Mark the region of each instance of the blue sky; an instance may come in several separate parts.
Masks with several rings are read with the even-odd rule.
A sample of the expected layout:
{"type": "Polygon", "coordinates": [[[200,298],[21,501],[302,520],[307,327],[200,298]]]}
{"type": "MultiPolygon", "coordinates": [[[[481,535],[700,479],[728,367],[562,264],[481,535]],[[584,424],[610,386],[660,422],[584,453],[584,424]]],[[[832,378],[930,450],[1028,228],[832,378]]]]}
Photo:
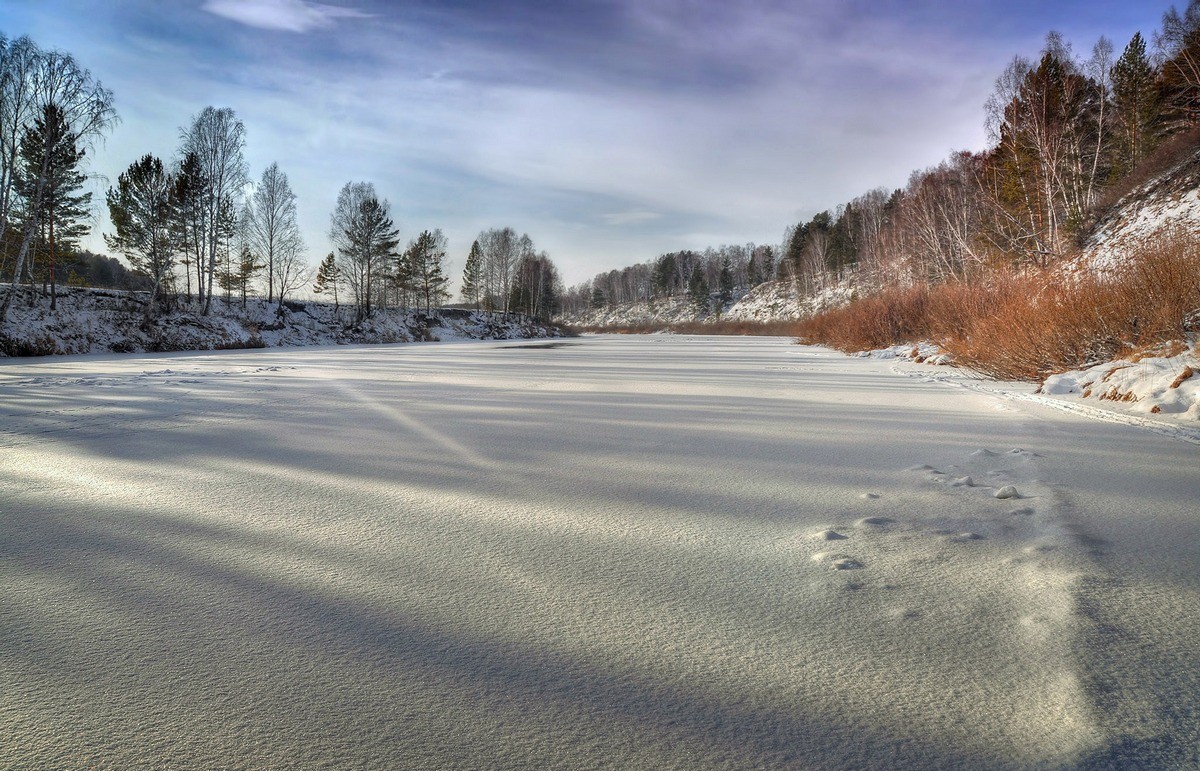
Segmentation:
{"type": "MultiPolygon", "coordinates": [[[[405,240],[430,227],[446,231],[457,276],[475,234],[484,227],[513,226],[551,254],[569,284],[668,251],[729,243],[777,243],[787,225],[878,186],[901,187],[912,170],[934,165],[954,150],[985,147],[983,106],[995,78],[1014,55],[1035,56],[1048,30],[1062,31],[1082,58],[1103,33],[1119,52],[1136,30],[1150,39],[1169,3],[1107,0],[940,2],[886,0],[649,0],[384,2],[380,0],[0,0],[0,32],[68,51],[114,92],[121,122],[95,154],[92,170],[110,181],[145,152],[169,159],[177,150],[179,129],[206,105],[233,107],[247,126],[247,158],[254,178],[276,160],[297,191],[301,222],[313,263],[328,250],[328,219],[339,189],[346,181],[370,180],[389,201],[405,240]]],[[[97,230],[109,227],[99,212],[97,230]]]]}

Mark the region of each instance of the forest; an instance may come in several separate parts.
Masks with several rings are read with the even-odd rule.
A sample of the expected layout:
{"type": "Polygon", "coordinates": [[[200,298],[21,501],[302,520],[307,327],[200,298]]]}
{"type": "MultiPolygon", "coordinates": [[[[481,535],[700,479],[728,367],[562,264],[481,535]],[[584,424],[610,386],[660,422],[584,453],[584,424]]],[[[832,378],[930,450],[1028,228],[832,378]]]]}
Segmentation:
{"type": "MultiPolygon", "coordinates": [[[[127,260],[128,269],[118,261],[80,249],[80,240],[89,232],[96,202],[86,188],[89,158],[119,119],[112,94],[67,52],[45,49],[26,36],[10,40],[0,34],[0,279],[9,285],[0,303],[0,329],[17,297],[30,304],[43,303],[54,313],[62,283],[148,291],[148,315],[186,305],[207,316],[217,295],[229,306],[257,293],[282,309],[286,296],[309,291],[346,308],[347,323],[360,323],[379,307],[432,308],[451,298],[446,239],[440,229],[424,229],[403,247],[389,201],[369,182],[347,182],[330,217],[329,235],[335,250],[313,267],[297,221],[296,197],[286,173],[274,162],[252,180],[245,156],[247,128],[231,108],[206,106],[180,128],[180,143],[170,160],[148,153],[132,162],[103,197],[114,231],[103,235],[107,247],[127,260]]],[[[530,237],[503,227],[483,230],[473,243],[462,280],[464,300],[475,307],[548,319],[562,291],[557,269],[545,251],[537,251],[530,237]]]]}

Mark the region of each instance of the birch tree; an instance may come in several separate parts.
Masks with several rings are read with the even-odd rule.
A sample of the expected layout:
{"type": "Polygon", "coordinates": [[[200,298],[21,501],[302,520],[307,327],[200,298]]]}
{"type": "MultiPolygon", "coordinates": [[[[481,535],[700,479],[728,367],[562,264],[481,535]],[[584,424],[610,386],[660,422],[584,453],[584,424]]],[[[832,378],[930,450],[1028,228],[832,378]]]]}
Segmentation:
{"type": "Polygon", "coordinates": [[[277,163],[272,163],[265,171],[245,205],[244,216],[246,242],[263,261],[267,287],[267,302],[273,302],[278,294],[281,303],[285,292],[294,287],[298,258],[304,250],[297,219],[296,197],[291,188],[286,174],[281,171],[277,163]]]}
{"type": "Polygon", "coordinates": [[[201,175],[203,194],[200,204],[204,217],[198,224],[201,228],[198,241],[202,275],[202,313],[207,315],[211,307],[212,291],[219,261],[230,251],[229,229],[223,226],[223,219],[231,208],[235,211],[247,178],[247,168],[244,158],[245,128],[232,109],[209,106],[203,109],[181,133],[183,156],[195,155],[201,175]]]}

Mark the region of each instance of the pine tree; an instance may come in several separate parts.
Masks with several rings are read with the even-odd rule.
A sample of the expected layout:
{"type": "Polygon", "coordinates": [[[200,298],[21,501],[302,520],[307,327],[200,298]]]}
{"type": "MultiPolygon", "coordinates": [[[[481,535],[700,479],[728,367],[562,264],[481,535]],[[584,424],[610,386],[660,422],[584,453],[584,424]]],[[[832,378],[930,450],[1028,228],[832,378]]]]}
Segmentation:
{"type": "Polygon", "coordinates": [[[193,151],[184,156],[175,175],[175,184],[172,197],[174,237],[181,254],[181,261],[185,269],[185,292],[188,303],[192,301],[192,287],[191,278],[194,266],[196,281],[197,300],[202,303],[204,299],[203,271],[208,210],[207,203],[208,187],[199,158],[193,151]]]}
{"type": "Polygon", "coordinates": [[[732,302],[732,297],[734,286],[731,261],[727,255],[722,261],[719,276],[719,296],[718,305],[721,312],[732,302]]]}
{"type": "Polygon", "coordinates": [[[152,288],[147,314],[153,316],[161,289],[171,285],[177,246],[173,221],[173,192],[176,182],[159,159],[148,153],[119,176],[117,187],[107,190],[106,201],[116,234],[105,234],[104,239],[109,248],[122,253],[136,272],[149,277],[152,288]]]}
{"type": "Polygon", "coordinates": [[[334,309],[335,315],[339,308],[337,289],[339,275],[334,253],[330,252],[318,268],[313,289],[314,294],[320,295],[331,291],[334,301],[334,309]]]}
{"type": "Polygon", "coordinates": [[[1160,111],[1160,93],[1156,83],[1156,73],[1146,53],[1146,45],[1140,33],[1136,33],[1111,69],[1115,118],[1118,138],[1118,174],[1127,173],[1152,150],[1155,144],[1154,124],[1160,111]]]}
{"type": "Polygon", "coordinates": [[[79,137],[71,131],[64,110],[51,102],[44,109],[41,117],[25,130],[20,144],[21,176],[19,189],[26,201],[27,214],[39,228],[45,228],[47,239],[51,310],[56,310],[56,253],[59,248],[66,252],[75,247],[78,239],[88,231],[84,221],[87,217],[92,194],[79,192],[87,176],[78,169],[85,153],[78,145],[79,137]]]}
{"type": "Polygon", "coordinates": [[[473,243],[465,265],[462,280],[461,295],[465,301],[474,305],[477,311],[479,309],[480,301],[483,291],[483,254],[477,238],[473,243]]]}
{"type": "Polygon", "coordinates": [[[444,262],[446,255],[446,240],[440,229],[432,231],[423,231],[408,248],[406,255],[411,282],[417,295],[424,301],[425,310],[429,311],[433,305],[450,295],[446,289],[449,279],[444,272],[444,262]]]}
{"type": "Polygon", "coordinates": [[[254,277],[262,271],[264,264],[247,246],[243,246],[236,260],[226,260],[225,268],[218,279],[219,285],[226,292],[227,300],[230,293],[235,291],[240,294],[242,308],[246,307],[249,288],[254,277]]]}
{"type": "Polygon", "coordinates": [[[356,307],[356,323],[362,321],[372,314],[376,278],[385,273],[388,263],[396,257],[396,248],[399,243],[399,232],[389,215],[390,205],[386,200],[380,201],[371,183],[347,183],[340,192],[331,220],[330,235],[343,261],[339,269],[340,276],[353,293],[356,307]]]}
{"type": "Polygon", "coordinates": [[[688,283],[688,293],[694,305],[699,311],[706,312],[710,309],[710,305],[709,288],[702,268],[698,263],[694,268],[688,283]]]}

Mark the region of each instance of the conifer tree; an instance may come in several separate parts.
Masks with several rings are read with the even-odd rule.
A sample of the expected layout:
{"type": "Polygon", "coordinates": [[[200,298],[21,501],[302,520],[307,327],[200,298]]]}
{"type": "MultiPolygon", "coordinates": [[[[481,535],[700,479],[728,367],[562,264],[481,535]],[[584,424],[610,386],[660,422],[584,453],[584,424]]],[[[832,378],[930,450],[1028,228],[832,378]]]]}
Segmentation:
{"type": "Polygon", "coordinates": [[[483,254],[477,238],[473,243],[465,265],[462,280],[461,295],[465,301],[474,305],[477,311],[479,309],[480,301],[483,291],[483,254]]]}
{"type": "Polygon", "coordinates": [[[337,289],[339,274],[334,253],[330,252],[318,267],[313,288],[314,294],[321,295],[327,292],[332,294],[334,302],[334,309],[335,315],[339,308],[337,289]]]}
{"type": "Polygon", "coordinates": [[[721,311],[732,301],[732,297],[734,285],[731,262],[728,255],[722,260],[719,277],[719,297],[718,304],[721,311]]]}
{"type": "Polygon", "coordinates": [[[418,297],[424,301],[426,311],[449,295],[446,286],[449,280],[444,271],[444,262],[446,255],[446,239],[439,228],[432,231],[423,231],[406,250],[407,265],[411,283],[418,297]]]}
{"type": "Polygon", "coordinates": [[[199,157],[193,151],[185,154],[175,175],[175,184],[172,197],[174,236],[180,250],[181,261],[185,269],[185,293],[188,303],[192,301],[192,289],[191,276],[195,268],[197,300],[202,303],[204,298],[203,271],[208,211],[206,199],[209,191],[199,157]]]}
{"type": "Polygon", "coordinates": [[[688,294],[696,308],[701,311],[707,312],[710,308],[709,288],[702,268],[698,263],[693,269],[688,285],[688,294]]]}
{"type": "Polygon", "coordinates": [[[1117,169],[1119,174],[1127,173],[1153,149],[1155,142],[1154,124],[1160,110],[1160,97],[1156,82],[1156,73],[1146,53],[1146,45],[1140,33],[1136,33],[1112,68],[1111,73],[1115,119],[1118,139],[1117,169]]]}
{"type": "Polygon", "coordinates": [[[356,310],[356,322],[361,322],[372,314],[376,278],[385,272],[388,261],[396,258],[396,248],[399,242],[399,232],[389,215],[390,205],[386,200],[379,200],[372,183],[346,183],[339,194],[337,203],[331,218],[330,235],[344,263],[339,266],[339,275],[353,293],[356,310]]]}
{"type": "Polygon", "coordinates": [[[85,153],[78,145],[79,136],[72,132],[63,110],[53,102],[45,106],[42,114],[23,134],[20,147],[21,171],[20,191],[26,201],[26,214],[44,234],[48,248],[48,263],[52,310],[56,310],[56,252],[73,249],[78,239],[88,231],[83,221],[87,216],[92,194],[79,191],[87,177],[78,169],[85,153]]]}
{"type": "Polygon", "coordinates": [[[174,224],[173,193],[176,183],[160,159],[148,153],[119,176],[117,187],[107,190],[106,201],[116,233],[103,235],[108,247],[123,254],[136,272],[148,277],[151,282],[151,298],[147,308],[147,315],[154,315],[160,291],[171,284],[177,248],[174,224]]]}

